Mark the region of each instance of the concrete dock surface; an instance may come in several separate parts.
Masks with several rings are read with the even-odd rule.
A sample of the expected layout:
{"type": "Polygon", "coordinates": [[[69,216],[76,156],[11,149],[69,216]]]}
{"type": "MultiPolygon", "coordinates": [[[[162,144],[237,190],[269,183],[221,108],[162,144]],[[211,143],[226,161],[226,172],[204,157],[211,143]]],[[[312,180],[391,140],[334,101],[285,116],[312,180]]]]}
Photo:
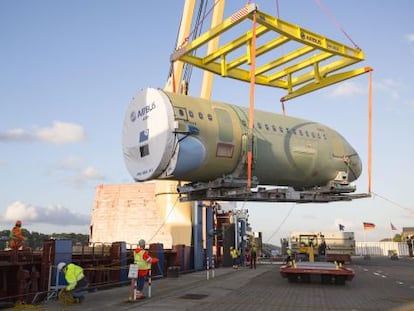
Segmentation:
{"type": "MultiPolygon", "coordinates": [[[[414,260],[410,258],[402,258],[395,260],[385,257],[373,257],[369,259],[361,257],[355,257],[352,264],[346,266],[355,270],[355,278],[344,285],[324,284],[314,279],[311,283],[291,283],[279,273],[280,264],[258,264],[256,269],[242,266],[238,269],[226,268],[215,269],[214,279],[211,272],[208,281],[206,271],[182,274],[177,277],[169,277],[153,280],[151,291],[151,298],[147,298],[134,302],[127,302],[129,294],[129,285],[87,293],[85,300],[81,304],[71,305],[63,305],[53,299],[38,307],[48,310],[150,310],[158,311],[191,310],[201,311],[206,310],[234,310],[259,311],[282,310],[286,311],[297,310],[414,310],[414,260]]],[[[146,283],[145,294],[148,295],[148,287],[146,283]]]]}

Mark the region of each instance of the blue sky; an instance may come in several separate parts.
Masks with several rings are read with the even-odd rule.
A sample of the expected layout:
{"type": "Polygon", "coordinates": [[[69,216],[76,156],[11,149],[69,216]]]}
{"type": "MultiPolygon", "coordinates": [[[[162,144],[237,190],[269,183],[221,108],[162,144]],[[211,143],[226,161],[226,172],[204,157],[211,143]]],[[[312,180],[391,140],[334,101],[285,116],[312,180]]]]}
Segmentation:
{"type": "MultiPolygon", "coordinates": [[[[2,0],[0,6],[0,227],[9,230],[17,218],[21,218],[27,230],[45,232],[76,232],[87,233],[97,184],[132,183],[123,161],[121,139],[124,114],[131,99],[140,89],[147,87],[164,87],[169,71],[169,57],[174,48],[182,9],[183,1],[109,1],[105,0],[39,1],[23,1],[2,0]]],[[[337,230],[340,222],[348,231],[355,231],[358,240],[375,241],[401,231],[402,227],[414,226],[414,207],[411,191],[412,164],[414,123],[414,93],[412,74],[414,70],[414,25],[411,20],[414,4],[411,0],[392,1],[358,0],[341,1],[323,0],[323,4],[364,52],[367,60],[358,66],[373,66],[373,174],[372,189],[376,195],[372,198],[343,203],[315,204],[308,205],[251,203],[238,205],[249,208],[250,220],[255,230],[263,232],[264,241],[276,243],[290,231],[307,230],[337,230]],[[363,234],[362,226],[363,221],[376,223],[376,229],[363,234]],[[393,233],[390,229],[390,221],[399,229],[393,233]]],[[[356,148],[364,162],[364,173],[357,182],[358,192],[367,192],[367,102],[368,76],[364,75],[287,102],[287,114],[323,123],[337,130],[356,148]]],[[[276,16],[278,3],[280,18],[352,46],[348,40],[313,0],[256,1],[261,11],[276,16]]],[[[211,99],[247,106],[249,98],[249,85],[235,80],[216,78],[211,99]]],[[[281,113],[279,100],[284,94],[284,90],[256,87],[255,108],[281,113]]],[[[194,68],[190,88],[191,95],[199,96],[200,71],[194,68]]],[[[225,18],[242,7],[247,1],[227,1],[225,18]]]]}

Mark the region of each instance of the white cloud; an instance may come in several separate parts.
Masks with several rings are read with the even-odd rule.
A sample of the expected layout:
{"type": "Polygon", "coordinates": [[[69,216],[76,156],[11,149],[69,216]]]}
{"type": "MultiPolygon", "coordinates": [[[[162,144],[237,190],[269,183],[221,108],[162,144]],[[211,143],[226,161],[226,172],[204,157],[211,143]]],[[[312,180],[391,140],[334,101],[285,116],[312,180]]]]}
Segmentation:
{"type": "Polygon", "coordinates": [[[33,135],[27,132],[22,129],[17,128],[15,129],[11,129],[6,131],[2,133],[0,131],[0,141],[29,141],[34,140],[34,139],[33,135]]]}
{"type": "Polygon", "coordinates": [[[72,187],[79,188],[84,186],[91,182],[101,181],[105,180],[105,177],[99,170],[92,166],[84,166],[82,157],[72,155],[63,159],[51,172],[57,175],[60,181],[67,185],[72,187]]]}
{"type": "Polygon", "coordinates": [[[42,207],[36,206],[18,201],[17,201],[8,206],[1,220],[3,222],[7,222],[14,223],[18,219],[22,220],[23,226],[27,223],[37,223],[66,226],[77,225],[87,225],[90,223],[90,219],[89,215],[79,214],[75,214],[65,207],[57,205],[58,206],[42,207]]]}
{"type": "Polygon", "coordinates": [[[366,92],[366,90],[359,85],[355,84],[357,83],[347,81],[339,85],[339,84],[335,87],[331,93],[332,96],[351,96],[360,94],[366,92]]]}
{"type": "Polygon", "coordinates": [[[410,33],[410,34],[405,35],[405,38],[408,43],[409,47],[409,48],[412,54],[414,51],[414,33],[410,33]]]}
{"type": "Polygon", "coordinates": [[[65,158],[64,158],[58,166],[59,169],[68,170],[79,170],[81,165],[82,159],[81,157],[72,155],[65,158]]]}
{"type": "MultiPolygon", "coordinates": [[[[410,99],[412,100],[408,100],[407,103],[408,107],[413,108],[414,108],[414,99],[410,99]]],[[[0,164],[1,166],[1,162],[0,160],[0,164]]]]}
{"type": "Polygon", "coordinates": [[[56,144],[61,144],[77,142],[85,140],[85,135],[83,127],[77,124],[71,123],[67,123],[58,121],[54,121],[52,127],[46,128],[41,128],[36,131],[35,136],[39,139],[46,142],[56,144]]]}
{"type": "Polygon", "coordinates": [[[378,91],[384,93],[390,97],[394,100],[398,100],[400,99],[400,95],[399,90],[401,87],[400,83],[394,80],[390,79],[384,79],[380,81],[377,81],[379,82],[374,81],[373,86],[377,92],[378,91]]]}
{"type": "Polygon", "coordinates": [[[89,180],[93,179],[94,180],[100,180],[104,179],[103,175],[96,169],[93,167],[89,166],[82,172],[82,176],[89,180]]]}
{"type": "Polygon", "coordinates": [[[105,176],[102,174],[96,169],[92,167],[87,167],[86,169],[73,172],[74,174],[61,178],[63,182],[68,185],[76,188],[80,188],[92,181],[96,182],[97,180],[101,181],[105,180],[105,176]]]}
{"type": "Polygon", "coordinates": [[[4,132],[0,132],[0,141],[40,141],[48,143],[57,144],[62,144],[78,142],[85,140],[86,136],[83,127],[77,124],[58,121],[54,121],[51,127],[36,128],[31,132],[20,128],[12,129],[8,130],[4,132]]]}
{"type": "Polygon", "coordinates": [[[410,43],[414,43],[414,33],[410,33],[412,34],[408,34],[405,36],[407,41],[410,43]]]}
{"type": "Polygon", "coordinates": [[[8,206],[4,216],[4,220],[9,221],[14,221],[18,219],[24,218],[31,221],[38,218],[38,214],[34,206],[26,205],[18,201],[17,201],[8,206]]]}

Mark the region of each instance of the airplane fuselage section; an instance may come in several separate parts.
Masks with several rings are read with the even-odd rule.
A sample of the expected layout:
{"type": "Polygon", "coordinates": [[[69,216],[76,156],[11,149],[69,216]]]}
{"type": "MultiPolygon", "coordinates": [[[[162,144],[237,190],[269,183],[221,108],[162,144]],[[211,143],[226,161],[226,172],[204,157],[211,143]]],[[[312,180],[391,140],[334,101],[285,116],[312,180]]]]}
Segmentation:
{"type": "MultiPolygon", "coordinates": [[[[236,178],[245,178],[247,167],[247,151],[250,143],[248,125],[248,108],[166,92],[158,89],[148,88],[138,93],[129,106],[124,123],[123,136],[123,152],[127,168],[134,180],[143,181],[160,178],[197,182],[214,180],[221,177],[230,175],[236,178]]],[[[254,115],[253,146],[253,168],[252,175],[257,177],[261,185],[283,185],[301,188],[326,185],[343,172],[349,182],[357,179],[361,173],[362,168],[359,156],[349,143],[337,132],[319,123],[263,111],[255,110],[254,115]]]]}

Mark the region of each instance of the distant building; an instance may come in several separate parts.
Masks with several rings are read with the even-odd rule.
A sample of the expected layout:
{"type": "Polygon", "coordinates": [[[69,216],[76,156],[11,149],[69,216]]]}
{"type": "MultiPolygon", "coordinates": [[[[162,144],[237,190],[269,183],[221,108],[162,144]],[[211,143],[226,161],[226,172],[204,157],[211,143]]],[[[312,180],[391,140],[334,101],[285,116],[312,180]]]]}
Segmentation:
{"type": "Polygon", "coordinates": [[[414,227],[403,227],[402,229],[401,240],[403,241],[407,240],[407,237],[412,236],[414,236],[414,227]]]}
{"type": "Polygon", "coordinates": [[[165,195],[171,192],[162,188],[166,184],[161,182],[146,182],[144,183],[104,185],[96,186],[96,194],[92,214],[90,229],[90,243],[110,243],[118,241],[124,241],[128,244],[132,245],[136,245],[140,239],[144,239],[148,244],[155,243],[162,243],[165,248],[170,248],[174,245],[180,244],[191,245],[192,228],[191,217],[191,203],[182,204],[177,198],[171,202],[166,202],[165,195]]]}
{"type": "Polygon", "coordinates": [[[241,235],[241,224],[235,225],[235,215],[241,212],[236,209],[237,205],[233,202],[222,202],[211,205],[211,202],[204,202],[200,205],[196,202],[180,202],[176,189],[177,181],[158,181],[124,184],[100,185],[96,187],[96,193],[93,207],[90,227],[89,242],[109,244],[114,242],[123,241],[127,242],[127,248],[134,248],[140,239],[144,239],[147,245],[157,243],[163,244],[164,249],[170,249],[176,245],[194,246],[194,231],[199,233],[203,248],[207,249],[207,239],[211,237],[213,241],[213,253],[216,257],[216,264],[223,264],[225,255],[229,257],[229,263],[231,267],[229,248],[241,242],[254,242],[257,248],[259,256],[262,246],[261,232],[254,232],[248,222],[248,214],[246,209],[245,222],[245,232],[241,235]],[[207,231],[207,209],[213,209],[212,218],[213,230],[207,231]],[[200,209],[199,213],[200,219],[193,220],[193,211],[200,209]],[[236,227],[240,232],[236,242],[236,227]]]}

